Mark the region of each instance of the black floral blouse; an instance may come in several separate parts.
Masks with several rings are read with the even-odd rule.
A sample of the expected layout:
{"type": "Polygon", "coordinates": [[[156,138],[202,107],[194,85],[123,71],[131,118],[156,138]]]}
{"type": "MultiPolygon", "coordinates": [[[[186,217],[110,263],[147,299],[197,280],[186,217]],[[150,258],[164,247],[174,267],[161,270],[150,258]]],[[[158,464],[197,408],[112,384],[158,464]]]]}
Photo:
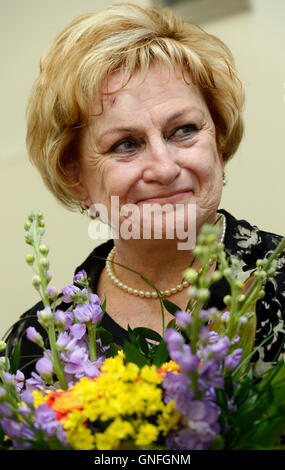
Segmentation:
{"type": "MultiPolygon", "coordinates": [[[[252,359],[254,363],[254,372],[256,376],[262,375],[278,359],[285,356],[285,328],[284,323],[285,313],[285,255],[284,251],[277,261],[277,269],[275,277],[268,280],[265,285],[265,297],[257,302],[257,327],[255,345],[260,346],[252,359]],[[270,336],[269,340],[262,345],[260,344],[270,336]]],[[[244,281],[251,276],[256,268],[256,261],[263,258],[274,250],[281,240],[281,236],[260,230],[245,220],[238,220],[222,208],[219,212],[224,214],[226,218],[226,230],[224,242],[226,252],[230,257],[234,257],[239,261],[240,269],[238,273],[238,278],[244,281]]],[[[46,337],[45,332],[37,321],[36,312],[43,307],[40,302],[21,316],[21,321],[14,326],[7,340],[10,357],[21,337],[21,351],[22,357],[20,367],[26,366],[23,371],[27,378],[33,370],[33,366],[28,364],[31,360],[31,356],[41,355],[41,351],[37,346],[26,339],[25,332],[28,326],[35,326],[42,335],[46,337]]],[[[77,272],[83,269],[87,272],[92,290],[96,293],[96,289],[100,274],[105,265],[105,261],[96,257],[106,258],[113,245],[113,240],[109,240],[96,248],[76,270],[77,272]]],[[[211,298],[207,306],[209,308],[213,306],[221,310],[225,308],[223,299],[226,294],[230,293],[227,281],[223,279],[211,286],[211,298]]],[[[128,339],[128,332],[119,326],[106,312],[103,318],[102,326],[112,334],[114,342],[123,346],[124,339],[128,339]]],[[[60,308],[65,309],[67,304],[62,304],[60,308]]]]}

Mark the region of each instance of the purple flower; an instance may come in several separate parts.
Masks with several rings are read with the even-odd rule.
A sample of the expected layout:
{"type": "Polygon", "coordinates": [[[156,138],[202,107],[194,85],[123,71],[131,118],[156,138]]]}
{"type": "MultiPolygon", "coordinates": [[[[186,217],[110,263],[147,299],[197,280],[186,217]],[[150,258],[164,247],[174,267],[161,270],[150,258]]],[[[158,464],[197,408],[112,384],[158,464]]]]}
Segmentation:
{"type": "Polygon", "coordinates": [[[72,284],[62,288],[63,296],[64,294],[63,302],[67,303],[71,303],[81,291],[80,290],[80,289],[72,284]]]}
{"type": "Polygon", "coordinates": [[[216,332],[214,331],[210,331],[209,336],[209,343],[213,344],[217,342],[220,338],[220,335],[216,332]]]}
{"type": "Polygon", "coordinates": [[[87,323],[92,321],[92,314],[93,314],[91,305],[87,304],[79,304],[81,305],[77,305],[73,311],[74,316],[77,321],[81,323],[87,323]]]}
{"type": "Polygon", "coordinates": [[[204,310],[202,309],[199,313],[199,317],[200,319],[205,321],[208,320],[209,316],[209,312],[208,310],[204,310]]]}
{"type": "Polygon", "coordinates": [[[188,413],[186,417],[188,419],[199,421],[201,421],[205,418],[206,412],[206,407],[202,400],[194,400],[189,402],[188,407],[188,413]]]}
{"type": "Polygon", "coordinates": [[[74,319],[73,313],[71,312],[67,312],[66,315],[66,321],[65,330],[69,330],[73,323],[74,319]]]}
{"type": "Polygon", "coordinates": [[[103,313],[101,308],[99,296],[90,292],[89,298],[89,302],[92,307],[95,320],[94,319],[93,323],[97,323],[101,318],[103,313]]]}
{"type": "Polygon", "coordinates": [[[177,434],[171,433],[167,436],[166,441],[166,446],[168,449],[175,450],[201,450],[199,439],[196,434],[186,428],[181,429],[177,434]]]}
{"type": "Polygon", "coordinates": [[[16,383],[17,388],[18,393],[24,386],[25,377],[23,373],[19,370],[17,370],[16,374],[16,378],[17,384],[16,383]]]}
{"type": "Polygon", "coordinates": [[[202,325],[200,328],[199,332],[199,336],[201,341],[206,342],[209,338],[210,334],[210,330],[209,329],[206,325],[202,325]]]}
{"type": "Polygon", "coordinates": [[[17,410],[20,415],[25,418],[26,417],[31,413],[31,409],[29,407],[23,406],[19,406],[17,410]]]}
{"type": "Polygon", "coordinates": [[[3,375],[4,381],[8,383],[12,383],[16,381],[16,379],[15,375],[12,374],[8,372],[4,372],[3,375]]]}
{"type": "Polygon", "coordinates": [[[36,390],[44,391],[45,389],[45,382],[39,375],[34,372],[31,373],[31,378],[27,379],[26,382],[26,390],[29,392],[36,390]]]}
{"type": "Polygon", "coordinates": [[[232,343],[233,345],[234,343],[234,345],[239,343],[240,339],[240,337],[241,336],[237,335],[233,338],[232,343]]]}
{"type": "Polygon", "coordinates": [[[26,331],[26,333],[28,340],[33,341],[31,342],[36,342],[38,335],[38,334],[37,330],[33,327],[28,327],[26,331]]]}
{"type": "Polygon", "coordinates": [[[192,323],[192,319],[189,313],[188,313],[184,311],[177,311],[175,315],[178,326],[184,329],[189,325],[192,323]]]}
{"type": "Polygon", "coordinates": [[[37,312],[37,315],[39,323],[44,327],[47,328],[49,327],[50,323],[53,319],[53,315],[49,306],[47,306],[42,310],[37,312]]]}
{"type": "MultiPolygon", "coordinates": [[[[90,299],[90,303],[88,304],[81,304],[77,305],[73,311],[74,316],[78,322],[83,323],[88,323],[92,321],[93,324],[97,323],[101,318],[102,316],[102,310],[100,305],[96,300],[92,299],[90,299]]],[[[91,297],[92,293],[90,296],[91,297]]]]}
{"type": "Polygon", "coordinates": [[[38,373],[39,374],[44,377],[49,377],[53,372],[53,365],[49,358],[43,357],[37,361],[35,368],[38,373]]]}
{"type": "Polygon", "coordinates": [[[15,441],[13,441],[12,446],[12,450],[27,450],[31,449],[31,444],[27,442],[15,441]]]}
{"type": "Polygon", "coordinates": [[[74,282],[78,282],[87,280],[87,272],[86,274],[85,270],[83,270],[79,271],[74,277],[73,280],[74,282]]]}
{"type": "Polygon", "coordinates": [[[54,312],[54,317],[55,325],[59,327],[60,328],[64,329],[66,327],[67,317],[66,313],[64,311],[60,310],[56,310],[55,314],[54,312]]]}
{"type": "Polygon", "coordinates": [[[99,377],[100,373],[99,372],[100,367],[103,365],[103,360],[104,359],[100,358],[95,361],[91,362],[92,361],[88,361],[85,365],[84,369],[85,373],[86,376],[90,378],[97,377],[99,377]]]}
{"type": "Polygon", "coordinates": [[[230,370],[234,370],[236,368],[240,361],[242,356],[242,348],[237,348],[233,353],[225,357],[224,364],[225,362],[225,367],[230,370]]]}
{"type": "Polygon", "coordinates": [[[4,404],[0,404],[0,414],[2,417],[11,418],[12,416],[12,412],[8,403],[2,403],[4,404]]]}
{"type": "Polygon", "coordinates": [[[16,380],[19,381],[24,381],[25,379],[25,377],[23,373],[19,370],[17,370],[16,373],[16,380]]]}
{"type": "Polygon", "coordinates": [[[201,400],[196,400],[188,402],[188,414],[183,416],[183,421],[182,426],[176,435],[173,433],[168,436],[166,440],[166,445],[169,449],[178,450],[206,450],[215,437],[220,431],[220,427],[218,421],[218,410],[215,404],[208,400],[205,399],[201,400]]]}
{"type": "Polygon", "coordinates": [[[172,328],[168,328],[165,333],[164,338],[167,343],[169,351],[172,353],[172,351],[176,351],[177,350],[183,345],[184,341],[183,336],[176,330],[172,328]]]}
{"type": "Polygon", "coordinates": [[[212,386],[218,388],[222,388],[223,386],[223,379],[221,369],[221,364],[219,360],[214,358],[210,358],[203,364],[199,372],[200,372],[200,378],[203,382],[203,388],[206,386],[205,383],[209,382],[212,386]]]}
{"type": "Polygon", "coordinates": [[[226,355],[228,350],[230,346],[230,341],[228,337],[226,336],[225,336],[211,346],[211,350],[214,355],[214,357],[220,360],[226,355]]]}
{"type": "Polygon", "coordinates": [[[86,325],[81,323],[75,323],[70,329],[71,336],[76,339],[78,340],[82,339],[85,334],[86,330],[86,325]]]}
{"type": "Polygon", "coordinates": [[[54,299],[56,297],[57,293],[57,291],[55,287],[49,286],[47,287],[45,292],[47,296],[51,299],[54,299]]]}
{"type": "Polygon", "coordinates": [[[198,356],[194,355],[191,350],[191,348],[188,344],[184,344],[181,350],[175,350],[170,352],[170,353],[172,360],[176,362],[179,366],[182,372],[188,374],[186,373],[191,373],[195,372],[198,368],[199,360],[198,356]]]}
{"type": "Polygon", "coordinates": [[[99,370],[102,366],[103,356],[92,362],[89,360],[88,349],[85,345],[80,346],[76,343],[73,348],[67,351],[67,353],[61,356],[65,364],[64,367],[64,372],[70,376],[70,382],[73,375],[77,379],[86,376],[91,378],[99,376],[99,370]]]}
{"type": "Polygon", "coordinates": [[[47,435],[47,436],[51,437],[56,435],[59,439],[62,444],[66,445],[66,435],[63,430],[62,425],[56,418],[56,414],[54,410],[45,404],[41,404],[36,408],[35,413],[35,418],[34,423],[35,429],[39,430],[43,430],[47,435]]]}
{"type": "Polygon", "coordinates": [[[33,440],[35,437],[35,435],[33,431],[27,427],[26,426],[22,426],[22,430],[21,431],[22,433],[22,437],[25,439],[29,440],[33,440]]]}
{"type": "Polygon", "coordinates": [[[25,404],[29,406],[33,406],[34,402],[34,398],[32,394],[32,393],[27,390],[23,390],[21,394],[21,399],[25,404]]]}
{"type": "Polygon", "coordinates": [[[58,422],[56,418],[56,414],[54,410],[47,405],[45,404],[41,404],[36,408],[35,413],[35,428],[44,430],[47,434],[49,436],[51,436],[55,434],[58,426],[58,422]]]}
{"type": "Polygon", "coordinates": [[[222,321],[226,322],[229,318],[230,317],[230,313],[229,311],[225,311],[222,315],[221,317],[222,321]]]}
{"type": "Polygon", "coordinates": [[[17,439],[21,437],[22,433],[22,425],[12,419],[8,418],[3,418],[3,420],[1,422],[2,427],[5,434],[6,434],[12,439],[17,439]]]}
{"type": "Polygon", "coordinates": [[[193,397],[194,393],[190,387],[190,381],[185,375],[181,374],[175,374],[170,372],[165,375],[163,382],[163,387],[166,391],[166,397],[165,401],[168,402],[171,398],[175,400],[176,409],[183,415],[187,412],[187,408],[190,401],[193,397]]]}
{"type": "Polygon", "coordinates": [[[70,342],[70,338],[67,332],[63,332],[61,333],[60,333],[56,342],[56,344],[59,348],[59,349],[63,350],[67,347],[70,342]]]}

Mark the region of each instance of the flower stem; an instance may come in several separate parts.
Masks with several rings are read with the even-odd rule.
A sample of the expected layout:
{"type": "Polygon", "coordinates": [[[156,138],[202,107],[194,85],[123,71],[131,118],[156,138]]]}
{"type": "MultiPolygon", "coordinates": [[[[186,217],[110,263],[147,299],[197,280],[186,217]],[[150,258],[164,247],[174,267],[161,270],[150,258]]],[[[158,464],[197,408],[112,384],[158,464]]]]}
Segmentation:
{"type": "Polygon", "coordinates": [[[45,307],[50,306],[50,303],[48,298],[45,292],[47,287],[47,281],[43,271],[43,269],[40,262],[40,254],[39,245],[40,243],[38,239],[38,219],[36,218],[33,229],[34,233],[34,238],[33,246],[35,253],[36,258],[36,262],[38,267],[42,290],[41,296],[42,298],[43,303],[45,307]]]}
{"type": "MultiPolygon", "coordinates": [[[[48,334],[49,342],[52,353],[52,359],[54,371],[60,383],[61,387],[66,391],[67,387],[65,376],[59,361],[58,352],[56,348],[56,338],[54,320],[52,320],[48,327],[48,334]]],[[[37,266],[39,271],[40,281],[42,289],[41,295],[44,306],[46,307],[50,306],[50,302],[48,297],[45,292],[47,287],[47,279],[45,275],[42,267],[40,261],[41,256],[39,247],[40,243],[38,236],[38,217],[35,218],[34,225],[34,239],[33,246],[35,253],[37,266]]]]}
{"type": "Polygon", "coordinates": [[[90,355],[90,359],[91,361],[95,361],[97,356],[96,347],[96,329],[92,323],[90,322],[87,327],[88,327],[89,339],[88,343],[90,355]]]}
{"type": "Polygon", "coordinates": [[[64,372],[61,366],[58,355],[58,352],[56,348],[56,337],[54,323],[53,321],[48,328],[48,333],[49,343],[51,348],[52,354],[52,360],[54,371],[60,384],[62,389],[67,390],[67,385],[65,377],[64,372]]]}

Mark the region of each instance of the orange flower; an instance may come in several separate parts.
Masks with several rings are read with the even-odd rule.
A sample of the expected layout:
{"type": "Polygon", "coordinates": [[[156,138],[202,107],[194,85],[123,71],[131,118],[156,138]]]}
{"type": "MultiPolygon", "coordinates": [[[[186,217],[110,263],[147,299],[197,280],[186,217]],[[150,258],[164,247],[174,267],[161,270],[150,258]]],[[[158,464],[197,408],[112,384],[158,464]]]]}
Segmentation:
{"type": "Polygon", "coordinates": [[[157,371],[158,374],[163,378],[167,372],[180,373],[181,371],[178,365],[174,361],[170,360],[169,362],[163,364],[157,371]]]}
{"type": "Polygon", "coordinates": [[[77,398],[73,394],[73,390],[72,388],[66,391],[52,392],[50,393],[48,398],[46,404],[52,408],[56,413],[57,418],[59,421],[66,417],[68,414],[70,412],[77,409],[82,411],[83,407],[82,404],[78,402],[77,398]]]}

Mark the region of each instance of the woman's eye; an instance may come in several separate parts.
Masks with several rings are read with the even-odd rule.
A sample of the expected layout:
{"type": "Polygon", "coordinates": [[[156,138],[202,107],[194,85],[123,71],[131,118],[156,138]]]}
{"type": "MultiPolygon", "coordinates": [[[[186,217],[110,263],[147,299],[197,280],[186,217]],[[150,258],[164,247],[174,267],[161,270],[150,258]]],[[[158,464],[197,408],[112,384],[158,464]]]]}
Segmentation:
{"type": "Polygon", "coordinates": [[[192,124],[188,125],[182,126],[178,128],[171,134],[171,138],[180,138],[192,136],[198,129],[196,125],[192,124]]]}
{"type": "Polygon", "coordinates": [[[112,146],[111,151],[111,152],[122,153],[127,153],[133,151],[135,147],[135,143],[131,140],[126,140],[112,146]]]}

